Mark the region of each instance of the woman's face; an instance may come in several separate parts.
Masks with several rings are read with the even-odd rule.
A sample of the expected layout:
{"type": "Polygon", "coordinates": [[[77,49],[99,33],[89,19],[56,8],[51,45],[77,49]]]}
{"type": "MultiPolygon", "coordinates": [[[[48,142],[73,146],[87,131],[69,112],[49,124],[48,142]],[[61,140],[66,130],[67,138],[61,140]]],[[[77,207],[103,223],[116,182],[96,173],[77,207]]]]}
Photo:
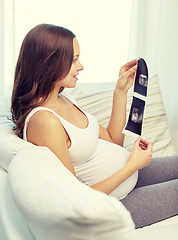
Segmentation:
{"type": "Polygon", "coordinates": [[[76,82],[78,79],[77,75],[80,73],[78,72],[84,69],[79,60],[80,51],[78,42],[75,37],[73,40],[73,48],[74,52],[73,61],[71,68],[68,74],[64,79],[60,80],[60,84],[62,87],[71,88],[75,87],[76,86],[76,82]]]}

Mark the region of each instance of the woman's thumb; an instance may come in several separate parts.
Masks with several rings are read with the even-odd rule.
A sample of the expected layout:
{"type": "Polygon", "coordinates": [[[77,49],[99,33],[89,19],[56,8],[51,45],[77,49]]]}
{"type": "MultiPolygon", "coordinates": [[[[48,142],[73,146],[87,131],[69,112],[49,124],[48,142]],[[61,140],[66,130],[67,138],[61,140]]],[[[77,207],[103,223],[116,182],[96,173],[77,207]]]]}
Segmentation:
{"type": "Polygon", "coordinates": [[[137,146],[139,146],[141,138],[142,137],[138,137],[135,141],[134,145],[137,146]]]}

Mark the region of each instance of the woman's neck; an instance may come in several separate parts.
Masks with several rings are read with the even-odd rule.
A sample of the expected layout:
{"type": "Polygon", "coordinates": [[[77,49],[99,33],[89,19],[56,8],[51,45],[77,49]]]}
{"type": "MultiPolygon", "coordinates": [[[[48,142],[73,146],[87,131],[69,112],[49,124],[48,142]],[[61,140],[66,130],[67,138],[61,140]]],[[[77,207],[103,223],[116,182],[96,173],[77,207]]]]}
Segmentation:
{"type": "Polygon", "coordinates": [[[41,106],[45,106],[51,108],[55,108],[55,105],[56,107],[59,103],[60,105],[61,100],[62,100],[60,96],[60,94],[58,94],[59,90],[58,89],[54,89],[49,95],[45,101],[41,104],[41,106]]]}

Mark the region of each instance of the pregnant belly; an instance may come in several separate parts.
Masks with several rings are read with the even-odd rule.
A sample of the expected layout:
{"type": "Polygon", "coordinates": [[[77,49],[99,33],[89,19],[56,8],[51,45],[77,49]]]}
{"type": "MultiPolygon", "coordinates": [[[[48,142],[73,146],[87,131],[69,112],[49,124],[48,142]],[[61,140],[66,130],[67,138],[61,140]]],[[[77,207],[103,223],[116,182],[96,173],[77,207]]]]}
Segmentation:
{"type": "MultiPolygon", "coordinates": [[[[116,144],[111,143],[104,140],[98,139],[97,145],[95,150],[91,157],[84,163],[75,167],[75,170],[77,178],[82,182],[90,186],[95,184],[107,178],[113,174],[120,169],[124,167],[128,160],[130,154],[127,150],[120,146],[116,144]]],[[[137,180],[138,176],[138,172],[136,172],[128,178],[122,183],[114,190],[109,194],[119,199],[120,199],[124,197],[135,187],[137,180]]]]}

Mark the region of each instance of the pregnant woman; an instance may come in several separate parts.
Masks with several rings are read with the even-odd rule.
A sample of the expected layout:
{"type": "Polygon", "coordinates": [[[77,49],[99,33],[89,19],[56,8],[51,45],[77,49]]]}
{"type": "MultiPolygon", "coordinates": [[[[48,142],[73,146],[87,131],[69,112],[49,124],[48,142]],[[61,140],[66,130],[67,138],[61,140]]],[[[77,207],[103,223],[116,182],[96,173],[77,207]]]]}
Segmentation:
{"type": "Polygon", "coordinates": [[[113,104],[111,116],[107,129],[103,128],[93,116],[81,109],[73,97],[63,92],[64,88],[74,88],[77,82],[79,72],[84,69],[79,60],[80,51],[78,42],[75,35],[69,30],[62,27],[46,24],[40,24],[33,28],[25,37],[21,47],[16,67],[11,106],[12,119],[16,126],[15,129],[19,137],[36,145],[48,147],[59,159],[68,170],[80,181],[96,190],[106,193],[121,200],[131,213],[137,227],[144,226],[149,224],[177,214],[178,210],[176,197],[178,192],[177,172],[178,166],[178,158],[169,159],[169,162],[164,161],[164,169],[160,168],[164,159],[161,162],[155,159],[151,165],[152,157],[152,145],[149,141],[139,138],[135,142],[133,149],[130,154],[123,146],[124,136],[122,133],[126,119],[126,111],[127,93],[133,83],[135,74],[137,67],[137,59],[128,63],[121,68],[119,76],[113,95],[113,104]],[[163,196],[171,194],[171,204],[167,209],[168,202],[163,196]],[[160,208],[156,209],[151,199],[162,208],[167,210],[160,213],[160,208]],[[169,182],[165,187],[160,187],[160,183],[169,182]],[[169,165],[173,166],[171,171],[169,165]]]}

